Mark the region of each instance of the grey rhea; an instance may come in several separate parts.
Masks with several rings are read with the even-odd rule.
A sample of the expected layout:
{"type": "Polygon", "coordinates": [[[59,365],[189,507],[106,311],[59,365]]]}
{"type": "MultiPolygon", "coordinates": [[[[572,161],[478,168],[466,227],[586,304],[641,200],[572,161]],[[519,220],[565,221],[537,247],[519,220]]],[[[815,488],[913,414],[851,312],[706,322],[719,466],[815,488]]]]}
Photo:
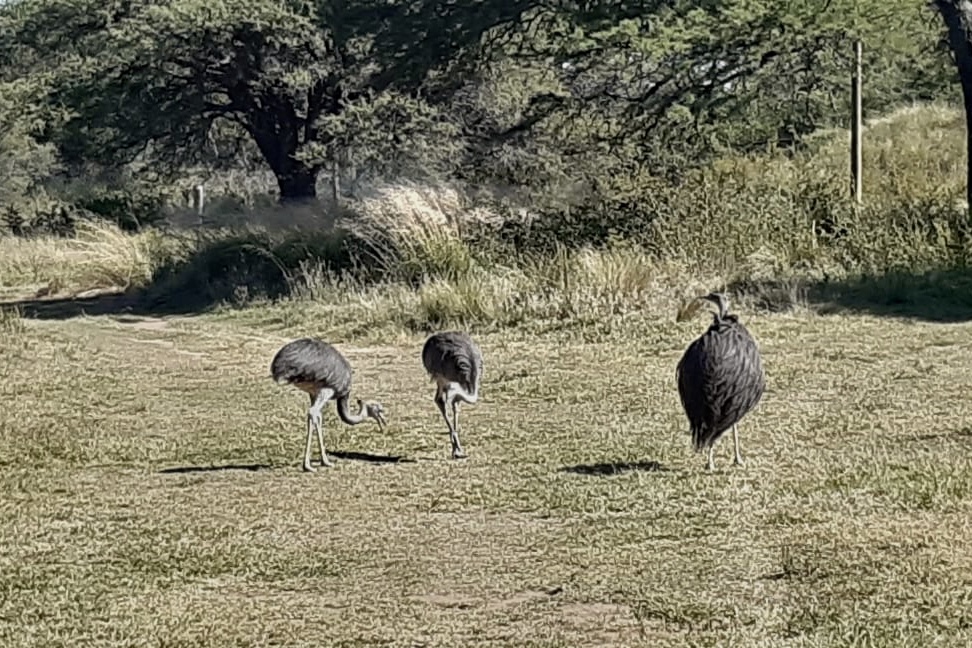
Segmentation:
{"type": "Polygon", "coordinates": [[[448,427],[452,446],[452,456],[456,459],[465,457],[459,438],[458,406],[460,402],[471,404],[478,402],[483,371],[483,359],[480,349],[467,333],[458,331],[448,331],[435,334],[427,339],[422,351],[422,359],[424,367],[437,386],[434,399],[448,427]],[[447,410],[451,410],[452,420],[447,416],[447,410]]]}
{"type": "Polygon", "coordinates": [[[715,309],[713,321],[705,333],[689,345],[677,366],[676,372],[679,394],[690,428],[696,453],[708,449],[707,470],[714,470],[713,452],[715,444],[727,430],[732,429],[734,445],[734,464],[742,465],[737,425],[759,402],[765,390],[765,377],[758,345],[737,316],[728,312],[729,302],[723,293],[711,293],[692,302],[686,314],[680,313],[678,319],[684,319],[698,311],[702,305],[713,305],[715,309]]]}
{"type": "Polygon", "coordinates": [[[350,391],[352,386],[352,369],[345,357],[331,345],[323,341],[310,338],[301,338],[288,343],[277,352],[271,363],[271,376],[279,384],[290,384],[309,394],[311,403],[307,415],[307,433],[303,463],[303,470],[310,472],[315,470],[311,464],[312,435],[316,430],[322,466],[332,466],[325,453],[322,425],[323,410],[330,400],[336,400],[338,417],[348,425],[357,425],[368,418],[375,419],[383,432],[386,425],[383,407],[379,402],[357,400],[359,411],[353,414],[349,408],[350,391]]]}

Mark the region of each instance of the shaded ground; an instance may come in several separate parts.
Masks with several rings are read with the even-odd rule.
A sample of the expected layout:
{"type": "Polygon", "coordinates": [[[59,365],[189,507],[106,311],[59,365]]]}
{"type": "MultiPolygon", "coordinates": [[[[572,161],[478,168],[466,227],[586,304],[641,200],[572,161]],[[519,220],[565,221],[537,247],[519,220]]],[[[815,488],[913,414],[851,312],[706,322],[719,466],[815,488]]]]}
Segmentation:
{"type": "Polygon", "coordinates": [[[885,317],[907,318],[936,322],[964,322],[972,320],[972,268],[955,268],[918,274],[898,273],[853,279],[845,281],[808,282],[798,285],[773,283],[731,286],[731,290],[740,290],[757,296],[757,303],[772,310],[789,305],[795,300],[807,303],[820,314],[851,313],[868,314],[885,317]]]}
{"type": "Polygon", "coordinates": [[[629,338],[627,344],[481,335],[488,366],[480,404],[462,409],[462,440],[470,458],[453,462],[427,377],[419,367],[420,338],[402,338],[393,345],[340,344],[356,369],[354,395],[383,401],[391,423],[386,435],[369,423],[347,428],[329,410],[325,416],[326,441],[337,466],[308,475],[299,471],[307,398],[268,379],[271,354],[288,338],[223,318],[31,320],[0,333],[0,646],[351,646],[631,646],[733,645],[738,646],[968,646],[972,640],[972,538],[967,527],[972,505],[971,401],[972,327],[854,317],[775,316],[746,318],[764,350],[770,388],[762,405],[740,428],[746,467],[731,467],[731,446],[720,447],[715,475],[703,472],[704,456],[692,454],[674,387],[673,368],[685,344],[705,326],[700,320],[629,338]]]}
{"type": "Polygon", "coordinates": [[[125,314],[136,315],[165,315],[167,310],[179,310],[161,308],[148,304],[136,295],[124,294],[104,294],[81,298],[61,298],[11,299],[4,302],[0,302],[0,306],[20,309],[24,317],[35,319],[49,319],[60,320],[83,316],[96,316],[125,314]]]}
{"type": "MultiPolygon", "coordinates": [[[[770,282],[755,285],[751,282],[729,286],[730,291],[750,294],[756,306],[774,310],[785,309],[795,302],[805,303],[820,314],[854,313],[940,322],[963,322],[972,320],[972,269],[956,268],[917,275],[902,273],[840,281],[792,283],[782,284],[770,282]]],[[[79,316],[122,315],[145,317],[202,314],[219,304],[237,300],[240,295],[283,295],[286,289],[284,285],[276,283],[269,287],[257,273],[234,275],[237,284],[224,279],[203,283],[195,288],[192,272],[198,271],[190,260],[185,266],[183,277],[161,279],[160,284],[127,294],[105,294],[79,298],[52,297],[17,299],[8,295],[0,300],[0,307],[19,308],[25,317],[40,319],[68,319],[79,316]],[[164,291],[166,285],[182,287],[170,293],[164,291]]]]}
{"type": "Polygon", "coordinates": [[[901,316],[940,322],[955,322],[972,320],[972,269],[961,268],[914,275],[905,273],[896,273],[880,277],[872,277],[846,283],[816,286],[810,294],[818,300],[830,302],[836,307],[879,315],[901,316]]]}

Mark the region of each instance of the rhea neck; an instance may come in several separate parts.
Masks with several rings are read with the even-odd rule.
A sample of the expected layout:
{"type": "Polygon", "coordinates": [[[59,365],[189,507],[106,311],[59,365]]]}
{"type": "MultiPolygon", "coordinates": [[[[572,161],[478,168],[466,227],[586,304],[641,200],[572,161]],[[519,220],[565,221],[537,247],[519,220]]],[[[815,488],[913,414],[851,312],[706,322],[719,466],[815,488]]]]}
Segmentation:
{"type": "Polygon", "coordinates": [[[734,321],[735,317],[729,314],[729,306],[728,301],[724,295],[714,293],[702,298],[706,301],[713,313],[713,322],[712,326],[717,328],[723,323],[730,323],[734,321]]]}
{"type": "Polygon", "coordinates": [[[731,314],[722,315],[719,313],[714,313],[712,323],[709,328],[716,331],[723,330],[727,330],[738,321],[737,315],[731,314]]]}
{"type": "Polygon", "coordinates": [[[474,385],[472,391],[467,391],[463,388],[456,389],[455,394],[458,399],[468,404],[475,404],[478,400],[478,385],[474,385]]]}
{"type": "Polygon", "coordinates": [[[349,396],[345,395],[338,398],[336,402],[336,407],[338,415],[343,422],[350,425],[356,425],[362,423],[367,417],[367,410],[363,401],[357,414],[351,414],[349,407],[349,396]]]}

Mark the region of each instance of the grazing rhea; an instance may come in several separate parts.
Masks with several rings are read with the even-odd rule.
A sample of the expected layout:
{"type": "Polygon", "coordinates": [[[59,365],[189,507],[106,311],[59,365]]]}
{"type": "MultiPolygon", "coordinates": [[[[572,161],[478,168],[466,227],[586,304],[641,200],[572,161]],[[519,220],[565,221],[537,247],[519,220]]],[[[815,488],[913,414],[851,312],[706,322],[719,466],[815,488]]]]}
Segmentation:
{"type": "Polygon", "coordinates": [[[439,408],[449,430],[451,441],[453,458],[458,459],[466,456],[460,444],[458,414],[459,401],[471,404],[478,402],[480,385],[483,371],[483,361],[481,351],[468,334],[456,331],[438,333],[429,337],[423,348],[422,359],[425,368],[437,386],[435,397],[435,402],[439,408]],[[447,411],[450,407],[452,412],[452,421],[448,418],[447,411]]]}
{"type": "Polygon", "coordinates": [[[376,402],[364,402],[358,399],[359,412],[353,415],[348,408],[352,381],[352,370],[346,358],[330,344],[316,339],[301,338],[284,345],[276,354],[271,363],[271,375],[278,384],[291,384],[309,394],[311,402],[307,417],[307,433],[303,465],[304,471],[316,471],[311,465],[311,449],[313,432],[316,428],[322,466],[332,466],[325,453],[322,425],[322,411],[329,401],[335,399],[337,403],[337,412],[343,423],[356,426],[367,418],[375,419],[381,430],[385,430],[386,422],[381,404],[376,402]]]}
{"type": "Polygon", "coordinates": [[[728,429],[732,429],[734,445],[734,464],[742,465],[737,425],[746,414],[760,401],[765,389],[765,379],[759,350],[755,341],[736,315],[728,313],[728,300],[723,293],[711,293],[693,301],[678,317],[679,321],[692,316],[704,305],[715,305],[714,319],[707,331],[689,346],[678,364],[676,372],[680,399],[689,422],[696,452],[708,449],[708,471],[714,470],[713,452],[715,443],[728,429]]]}

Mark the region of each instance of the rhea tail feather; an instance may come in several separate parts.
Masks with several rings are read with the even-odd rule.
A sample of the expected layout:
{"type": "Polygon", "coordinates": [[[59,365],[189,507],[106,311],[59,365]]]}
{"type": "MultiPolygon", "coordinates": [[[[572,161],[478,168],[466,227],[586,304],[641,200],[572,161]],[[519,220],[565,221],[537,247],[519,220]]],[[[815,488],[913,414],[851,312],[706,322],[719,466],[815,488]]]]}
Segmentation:
{"type": "Polygon", "coordinates": [[[693,445],[696,452],[701,452],[714,444],[719,435],[712,429],[705,426],[699,426],[691,430],[693,445]]]}

